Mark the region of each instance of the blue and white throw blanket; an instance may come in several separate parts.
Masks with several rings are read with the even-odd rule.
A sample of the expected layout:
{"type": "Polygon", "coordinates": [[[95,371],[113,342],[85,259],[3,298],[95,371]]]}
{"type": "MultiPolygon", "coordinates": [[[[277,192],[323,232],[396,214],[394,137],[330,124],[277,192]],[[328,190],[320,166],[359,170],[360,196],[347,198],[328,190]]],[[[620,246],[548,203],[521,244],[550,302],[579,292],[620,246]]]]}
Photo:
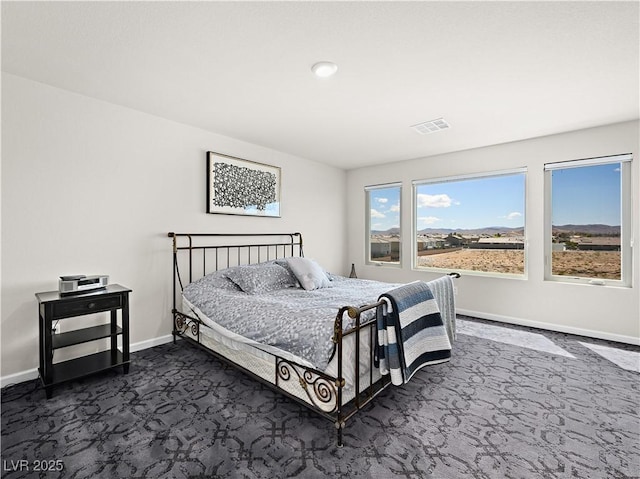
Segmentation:
{"type": "Polygon", "coordinates": [[[401,385],[409,381],[415,372],[424,366],[449,361],[451,354],[451,343],[437,303],[432,292],[427,283],[418,281],[398,287],[383,294],[378,298],[383,301],[377,312],[377,325],[376,364],[383,375],[390,374],[393,385],[401,385]]]}

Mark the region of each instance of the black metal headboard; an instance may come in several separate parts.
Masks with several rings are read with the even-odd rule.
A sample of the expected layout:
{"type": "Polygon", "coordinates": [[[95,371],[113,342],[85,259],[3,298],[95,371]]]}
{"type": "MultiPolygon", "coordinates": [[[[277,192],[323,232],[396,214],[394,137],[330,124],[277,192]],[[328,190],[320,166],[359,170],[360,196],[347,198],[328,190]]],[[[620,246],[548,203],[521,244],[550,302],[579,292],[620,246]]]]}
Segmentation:
{"type": "Polygon", "coordinates": [[[212,272],[234,266],[258,263],[291,256],[303,256],[303,242],[301,233],[241,233],[237,234],[207,233],[179,233],[169,232],[167,236],[173,238],[173,292],[174,310],[178,293],[183,287],[183,279],[190,283],[212,272]]]}

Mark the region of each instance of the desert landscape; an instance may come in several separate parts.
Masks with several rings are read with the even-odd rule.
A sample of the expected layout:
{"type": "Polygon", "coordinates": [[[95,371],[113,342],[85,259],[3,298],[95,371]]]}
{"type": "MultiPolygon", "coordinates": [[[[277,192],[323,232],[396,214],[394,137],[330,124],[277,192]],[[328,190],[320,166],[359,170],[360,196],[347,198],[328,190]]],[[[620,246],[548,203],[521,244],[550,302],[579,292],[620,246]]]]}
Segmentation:
{"type": "MultiPolygon", "coordinates": [[[[503,273],[524,274],[524,250],[495,250],[469,249],[465,248],[450,252],[423,256],[418,257],[418,266],[425,267],[434,267],[455,270],[480,271],[503,273]]],[[[572,276],[609,279],[621,279],[621,269],[620,252],[604,251],[563,251],[552,253],[553,274],[572,276]]]]}
{"type": "Polygon", "coordinates": [[[618,251],[562,251],[562,252],[552,252],[552,274],[584,277],[621,280],[621,253],[618,251]]]}

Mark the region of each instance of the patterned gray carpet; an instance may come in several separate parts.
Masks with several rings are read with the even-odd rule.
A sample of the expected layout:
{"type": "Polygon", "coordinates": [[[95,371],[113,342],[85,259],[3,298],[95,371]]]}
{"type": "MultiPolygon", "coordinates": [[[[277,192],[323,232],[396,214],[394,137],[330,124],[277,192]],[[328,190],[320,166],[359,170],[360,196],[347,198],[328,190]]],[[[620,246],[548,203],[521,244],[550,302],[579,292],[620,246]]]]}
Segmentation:
{"type": "Polygon", "coordinates": [[[35,380],[2,389],[2,478],[281,478],[479,478],[640,478],[640,375],[615,364],[582,343],[619,348],[635,357],[640,348],[511,326],[500,327],[504,337],[532,331],[565,354],[472,335],[487,322],[463,321],[451,362],[419,371],[408,385],[388,389],[368,408],[346,424],[344,448],[336,448],[334,425],[246,377],[199,350],[184,344],[168,344],[133,354],[130,373],[111,372],[57,388],[49,401],[35,380]],[[63,467],[63,471],[35,472],[34,467],[57,469],[63,467]]]}

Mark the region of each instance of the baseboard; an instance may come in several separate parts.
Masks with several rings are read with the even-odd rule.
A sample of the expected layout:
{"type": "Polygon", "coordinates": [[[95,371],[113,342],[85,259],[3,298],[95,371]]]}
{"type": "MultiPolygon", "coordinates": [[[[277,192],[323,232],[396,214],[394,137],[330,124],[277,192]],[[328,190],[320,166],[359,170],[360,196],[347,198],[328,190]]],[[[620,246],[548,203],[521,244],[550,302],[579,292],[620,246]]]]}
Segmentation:
{"type": "Polygon", "coordinates": [[[130,352],[135,352],[150,348],[171,342],[173,339],[173,334],[167,335],[152,339],[131,344],[130,347],[130,352]]]}
{"type": "Polygon", "coordinates": [[[32,380],[37,379],[38,377],[38,372],[37,368],[25,371],[1,377],[0,380],[0,387],[4,388],[8,386],[32,380]]]}
{"type": "Polygon", "coordinates": [[[461,309],[455,309],[458,314],[499,322],[559,332],[599,339],[634,345],[640,345],[640,338],[636,337],[604,332],[549,323],[529,320],[507,316],[493,314],[461,309]]]}
{"type": "MultiPolygon", "coordinates": [[[[0,380],[0,388],[36,379],[38,378],[38,372],[37,368],[1,377],[0,380]]],[[[130,352],[135,352],[150,348],[171,342],[173,339],[173,334],[168,335],[131,344],[130,347],[130,352]]]]}

